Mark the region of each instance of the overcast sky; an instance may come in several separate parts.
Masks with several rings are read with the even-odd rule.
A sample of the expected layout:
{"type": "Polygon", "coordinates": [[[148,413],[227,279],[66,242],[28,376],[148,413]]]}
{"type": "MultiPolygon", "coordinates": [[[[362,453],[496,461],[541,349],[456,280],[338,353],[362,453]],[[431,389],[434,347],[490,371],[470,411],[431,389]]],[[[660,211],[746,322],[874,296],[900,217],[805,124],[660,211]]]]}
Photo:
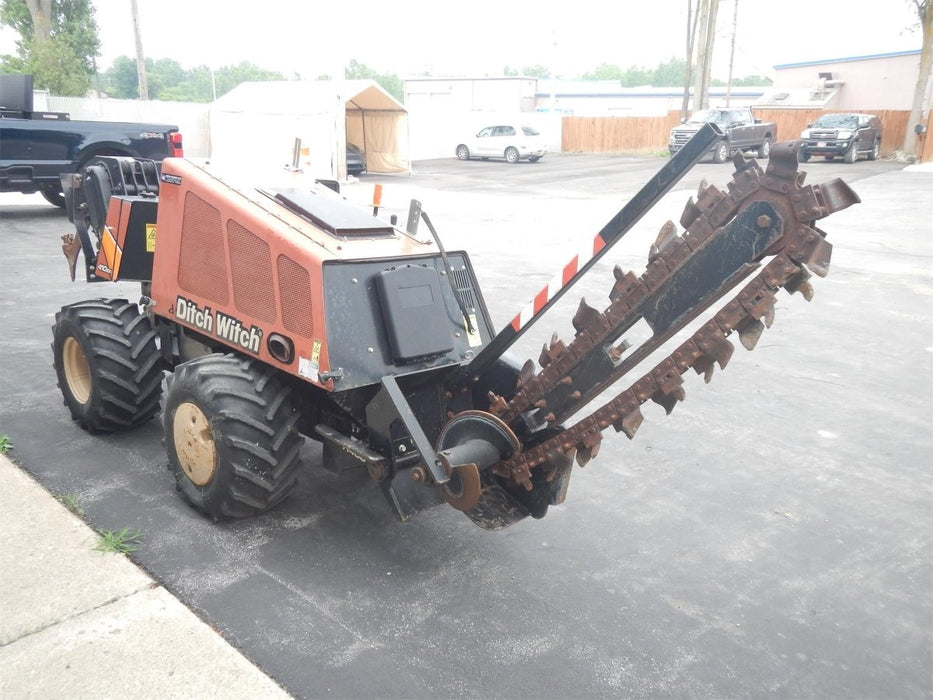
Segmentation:
{"type": "MultiPolygon", "coordinates": [[[[204,0],[138,0],[145,55],[151,58],[173,58],[186,68],[204,64],[216,67],[246,61],[287,75],[314,78],[322,74],[336,76],[351,58],[383,73],[479,76],[501,74],[504,66],[520,69],[537,63],[549,67],[556,76],[573,77],[604,63],[653,68],[666,58],[683,56],[687,0],[639,0],[540,2],[481,0],[454,3],[395,0],[274,0],[267,2],[204,0]]],[[[771,75],[775,64],[920,49],[921,37],[912,5],[906,0],[739,0],[734,75],[771,75]]],[[[119,55],[135,55],[129,0],[94,0],[102,47],[98,65],[103,70],[119,55]]],[[[713,77],[727,78],[735,0],[721,0],[713,77]]],[[[0,34],[0,53],[14,52],[13,37],[9,31],[0,34]]]]}

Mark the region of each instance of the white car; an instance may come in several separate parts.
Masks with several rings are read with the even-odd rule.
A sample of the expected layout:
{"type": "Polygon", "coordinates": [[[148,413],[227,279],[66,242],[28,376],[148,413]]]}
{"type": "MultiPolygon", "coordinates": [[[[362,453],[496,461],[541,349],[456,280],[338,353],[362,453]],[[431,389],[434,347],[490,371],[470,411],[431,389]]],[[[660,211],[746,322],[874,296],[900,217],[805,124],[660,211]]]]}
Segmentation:
{"type": "Polygon", "coordinates": [[[547,153],[547,145],[538,131],[530,126],[505,125],[499,124],[485,127],[467,142],[461,143],[456,147],[456,155],[461,160],[467,160],[472,157],[487,158],[504,158],[507,162],[515,163],[524,158],[534,163],[547,153]]]}

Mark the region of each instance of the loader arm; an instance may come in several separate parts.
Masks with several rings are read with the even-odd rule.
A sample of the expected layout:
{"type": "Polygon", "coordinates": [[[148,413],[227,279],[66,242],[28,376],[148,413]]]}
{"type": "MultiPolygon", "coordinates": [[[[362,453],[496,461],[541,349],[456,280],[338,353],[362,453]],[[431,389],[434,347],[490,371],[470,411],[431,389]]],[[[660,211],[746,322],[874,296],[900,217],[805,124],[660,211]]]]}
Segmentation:
{"type": "MultiPolygon", "coordinates": [[[[736,171],[725,192],[702,182],[696,200],[690,198],[680,219],[682,234],[671,221],[664,225],[649,253],[647,266],[641,275],[615,267],[609,305],[600,311],[582,299],[572,320],[576,337],[566,343],[553,334],[535,363],[530,358],[519,372],[513,393],[487,392],[487,413],[512,430],[520,444],[491,466],[477,493],[477,507],[466,513],[482,526],[501,527],[496,499],[524,501],[519,491],[546,490],[550,504],[561,502],[567,486],[547,487],[550,482],[566,481],[574,459],[582,466],[597,454],[603,431],[610,427],[632,438],[643,421],[640,406],[651,399],[670,412],[684,397],[682,374],[692,368],[710,382],[715,364],[725,369],[734,349],[729,336],[736,332],[742,345],[751,351],[774,316],[775,295],[780,288],[812,298],[810,274],[827,275],[832,248],[814,222],[860,201],[847,184],[838,179],[821,185],[803,186],[805,174],[797,171],[796,142],[775,145],[766,171],[738,154],[734,160],[736,171]],[[613,398],[565,429],[564,425],[598,395],[624,377],[692,322],[699,326],[693,334],[613,398]],[[639,322],[650,329],[650,336],[634,346],[624,336],[639,322]],[[738,293],[714,310],[713,306],[741,284],[738,293]]],[[[508,327],[500,336],[510,340],[539,321],[544,309],[523,323],[508,327]]],[[[482,386],[482,365],[492,358],[481,355],[466,369],[472,381],[482,386]]],[[[511,344],[497,337],[486,349],[511,344]]]]}

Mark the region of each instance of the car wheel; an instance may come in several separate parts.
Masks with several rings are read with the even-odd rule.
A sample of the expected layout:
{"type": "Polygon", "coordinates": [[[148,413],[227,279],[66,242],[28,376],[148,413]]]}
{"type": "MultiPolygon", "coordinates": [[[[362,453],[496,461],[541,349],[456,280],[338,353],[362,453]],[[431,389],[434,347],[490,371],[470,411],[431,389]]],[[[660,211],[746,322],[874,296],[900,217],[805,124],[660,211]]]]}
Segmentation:
{"type": "Polygon", "coordinates": [[[855,163],[858,159],[858,148],[857,141],[853,141],[853,142],[849,150],[844,154],[843,159],[845,163],[850,164],[855,163]]]}
{"type": "Polygon", "coordinates": [[[457,146],[456,152],[457,158],[461,160],[468,160],[470,157],[470,152],[467,146],[463,144],[457,146]]]}
{"type": "Polygon", "coordinates": [[[517,149],[513,147],[508,147],[505,151],[504,155],[507,162],[512,163],[516,163],[520,160],[520,155],[517,149]]]}
{"type": "Polygon", "coordinates": [[[876,139],[873,143],[872,148],[868,155],[868,159],[873,161],[878,159],[880,152],[880,139],[876,139]]]}
{"type": "Polygon", "coordinates": [[[59,208],[64,209],[66,206],[64,193],[59,189],[48,188],[40,190],[42,197],[51,204],[59,208]]]}
{"type": "Polygon", "coordinates": [[[531,156],[527,159],[530,160],[528,161],[533,163],[539,161],[541,157],[542,156],[531,156]]]}
{"type": "Polygon", "coordinates": [[[811,156],[806,150],[806,149],[801,147],[798,151],[797,158],[798,162],[808,162],[811,156]]]}
{"type": "Polygon", "coordinates": [[[771,150],[772,142],[770,138],[766,137],[757,149],[758,157],[762,159],[766,159],[769,158],[771,150]]]}
{"type": "Polygon", "coordinates": [[[713,162],[718,164],[725,163],[729,157],[730,148],[728,142],[724,140],[722,140],[715,146],[713,154],[713,162]]]}

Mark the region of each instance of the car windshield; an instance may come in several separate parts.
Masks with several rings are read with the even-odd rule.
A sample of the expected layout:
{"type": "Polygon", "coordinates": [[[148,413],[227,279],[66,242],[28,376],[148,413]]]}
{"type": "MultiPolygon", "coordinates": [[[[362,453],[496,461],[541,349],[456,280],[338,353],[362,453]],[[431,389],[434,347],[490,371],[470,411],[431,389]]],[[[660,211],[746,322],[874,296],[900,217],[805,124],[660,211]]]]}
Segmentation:
{"type": "Polygon", "coordinates": [[[831,128],[842,127],[849,127],[853,128],[857,127],[857,116],[848,114],[832,114],[830,115],[824,115],[820,117],[814,122],[813,127],[827,127],[831,128]]]}
{"type": "Polygon", "coordinates": [[[709,122],[720,123],[725,123],[727,120],[727,112],[722,110],[710,109],[701,110],[692,114],[687,123],[705,123],[709,122]]]}
{"type": "Polygon", "coordinates": [[[523,133],[527,136],[538,136],[540,135],[538,131],[532,127],[528,126],[522,126],[521,128],[523,133]]]}

